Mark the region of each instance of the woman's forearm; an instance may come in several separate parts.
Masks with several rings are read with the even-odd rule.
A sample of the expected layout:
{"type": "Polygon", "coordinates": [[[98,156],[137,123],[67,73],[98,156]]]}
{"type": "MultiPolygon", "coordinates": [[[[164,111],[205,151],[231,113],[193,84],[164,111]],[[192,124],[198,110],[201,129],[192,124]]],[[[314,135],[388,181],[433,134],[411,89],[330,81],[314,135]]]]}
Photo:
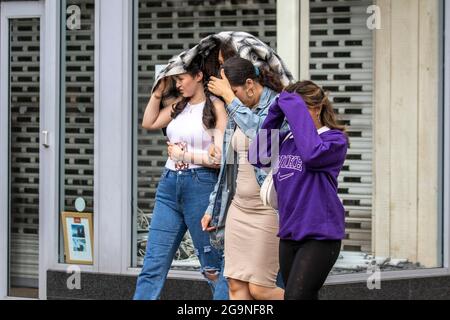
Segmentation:
{"type": "Polygon", "coordinates": [[[142,126],[146,129],[153,129],[155,123],[160,113],[161,97],[156,95],[157,94],[153,94],[151,97],[144,114],[142,126]]]}
{"type": "Polygon", "coordinates": [[[204,153],[186,152],[184,155],[184,162],[188,163],[205,167],[212,168],[217,169],[215,168],[220,168],[220,165],[212,163],[210,160],[209,155],[206,153],[204,153]]]}
{"type": "Polygon", "coordinates": [[[232,92],[225,92],[222,97],[224,99],[225,105],[227,105],[231,104],[236,97],[234,93],[232,92]]]}

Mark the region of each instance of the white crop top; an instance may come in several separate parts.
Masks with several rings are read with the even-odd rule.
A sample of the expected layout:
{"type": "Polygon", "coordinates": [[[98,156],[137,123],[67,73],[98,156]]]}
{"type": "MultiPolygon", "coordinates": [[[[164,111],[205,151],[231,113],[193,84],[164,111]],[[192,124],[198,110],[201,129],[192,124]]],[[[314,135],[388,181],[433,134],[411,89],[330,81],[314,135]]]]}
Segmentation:
{"type": "MultiPolygon", "coordinates": [[[[174,119],[170,123],[167,128],[167,135],[171,144],[183,144],[183,146],[187,146],[187,152],[194,153],[200,153],[207,154],[209,148],[213,141],[211,135],[207,132],[203,123],[203,111],[205,106],[205,102],[201,102],[203,103],[192,105],[188,103],[185,109],[174,119]]],[[[200,168],[202,164],[196,164],[176,162],[169,158],[166,163],[166,168],[175,171],[200,168]]]]}

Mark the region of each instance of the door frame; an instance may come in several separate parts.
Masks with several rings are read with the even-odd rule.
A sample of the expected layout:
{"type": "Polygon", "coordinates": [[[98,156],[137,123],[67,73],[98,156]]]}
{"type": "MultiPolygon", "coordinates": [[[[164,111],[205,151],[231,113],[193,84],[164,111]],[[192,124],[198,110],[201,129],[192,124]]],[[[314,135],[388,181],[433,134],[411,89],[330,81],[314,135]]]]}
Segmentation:
{"type": "Polygon", "coordinates": [[[9,191],[9,146],[10,142],[9,131],[10,122],[9,110],[9,20],[23,18],[40,18],[40,114],[39,195],[39,299],[46,299],[46,272],[50,263],[49,254],[56,243],[53,239],[56,231],[52,228],[58,224],[58,220],[54,221],[53,217],[57,212],[58,184],[54,182],[58,180],[58,145],[59,139],[57,106],[59,89],[57,85],[59,65],[58,46],[58,1],[41,0],[39,1],[19,1],[1,2],[0,7],[0,67],[0,175],[3,179],[0,179],[0,299],[7,297],[9,282],[8,278],[9,260],[8,246],[9,238],[9,210],[10,206],[9,191]],[[43,147],[42,131],[49,131],[49,148],[43,147]]]}

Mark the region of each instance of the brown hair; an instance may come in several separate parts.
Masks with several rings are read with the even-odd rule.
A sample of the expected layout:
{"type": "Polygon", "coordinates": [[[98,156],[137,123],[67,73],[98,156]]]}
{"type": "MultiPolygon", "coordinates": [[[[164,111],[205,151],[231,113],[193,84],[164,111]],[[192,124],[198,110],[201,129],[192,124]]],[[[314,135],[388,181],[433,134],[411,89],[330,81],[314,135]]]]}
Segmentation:
{"type": "Polygon", "coordinates": [[[205,57],[204,64],[202,70],[205,75],[205,82],[209,82],[211,76],[220,77],[220,73],[221,65],[219,61],[219,53],[222,52],[223,59],[226,61],[237,54],[230,40],[223,42],[218,42],[215,47],[211,50],[206,58],[205,57]]]}
{"type": "Polygon", "coordinates": [[[220,51],[222,54],[224,62],[225,62],[229,59],[237,55],[237,53],[232,43],[231,38],[230,40],[223,42],[221,42],[220,47],[220,51]]]}
{"type": "MultiPolygon", "coordinates": [[[[210,94],[206,91],[206,99],[205,106],[203,110],[203,117],[202,121],[206,129],[214,129],[216,125],[217,119],[215,111],[214,106],[210,98],[210,94]]],[[[182,100],[173,106],[172,114],[171,115],[172,119],[174,119],[183,112],[190,100],[190,98],[183,98],[182,100]]],[[[194,60],[186,69],[187,73],[193,77],[197,75],[202,71],[198,62],[194,60]]],[[[203,86],[205,86],[205,78],[203,78],[203,86]]]]}
{"type": "Polygon", "coordinates": [[[346,127],[339,124],[331,102],[330,101],[327,94],[320,86],[311,81],[303,81],[292,84],[285,88],[285,92],[295,93],[301,96],[309,108],[321,108],[320,120],[323,125],[331,129],[338,130],[346,133],[346,127]]]}
{"type": "Polygon", "coordinates": [[[236,56],[227,60],[224,64],[224,70],[227,77],[229,81],[232,86],[244,86],[248,78],[259,83],[263,86],[267,87],[279,93],[283,90],[284,86],[281,82],[280,77],[273,72],[264,68],[259,68],[253,65],[250,61],[240,57],[236,56]]]}

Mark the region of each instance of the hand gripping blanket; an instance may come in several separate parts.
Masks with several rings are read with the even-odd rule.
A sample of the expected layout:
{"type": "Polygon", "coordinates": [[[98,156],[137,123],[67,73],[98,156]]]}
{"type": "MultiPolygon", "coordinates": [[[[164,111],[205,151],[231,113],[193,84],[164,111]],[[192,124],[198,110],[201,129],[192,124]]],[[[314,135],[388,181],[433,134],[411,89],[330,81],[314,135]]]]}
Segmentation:
{"type": "Polygon", "coordinates": [[[184,73],[186,69],[194,59],[200,55],[204,59],[209,56],[212,50],[221,43],[228,43],[232,45],[239,56],[250,61],[257,67],[269,69],[280,77],[282,84],[286,86],[293,81],[293,76],[285,64],[273,49],[259,39],[250,34],[243,32],[222,32],[217,34],[211,35],[203,39],[193,48],[185,51],[169,60],[168,65],[159,73],[153,86],[152,93],[161,79],[169,76],[173,76],[184,73]]]}

